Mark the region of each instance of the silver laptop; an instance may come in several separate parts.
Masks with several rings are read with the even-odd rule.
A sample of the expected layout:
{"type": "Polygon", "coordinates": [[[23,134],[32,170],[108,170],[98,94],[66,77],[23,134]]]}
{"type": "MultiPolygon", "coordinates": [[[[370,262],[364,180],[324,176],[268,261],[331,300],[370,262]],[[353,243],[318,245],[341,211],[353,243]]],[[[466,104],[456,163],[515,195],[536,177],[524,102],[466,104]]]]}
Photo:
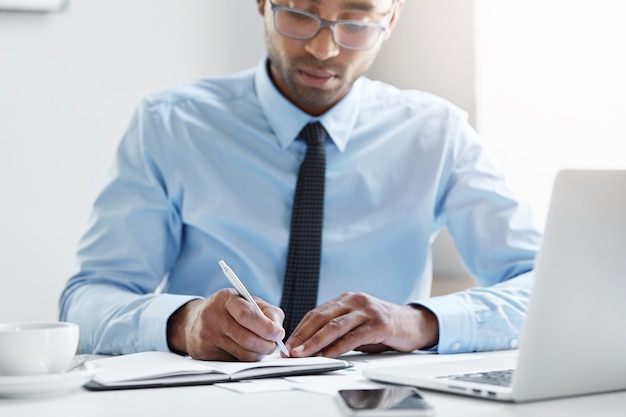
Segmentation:
{"type": "Polygon", "coordinates": [[[542,245],[536,261],[535,281],[527,314],[520,338],[519,350],[509,358],[481,358],[417,365],[364,369],[363,374],[370,379],[498,400],[521,402],[621,390],[626,389],[626,282],[626,171],[567,170],[559,172],[555,180],[542,245]]]}

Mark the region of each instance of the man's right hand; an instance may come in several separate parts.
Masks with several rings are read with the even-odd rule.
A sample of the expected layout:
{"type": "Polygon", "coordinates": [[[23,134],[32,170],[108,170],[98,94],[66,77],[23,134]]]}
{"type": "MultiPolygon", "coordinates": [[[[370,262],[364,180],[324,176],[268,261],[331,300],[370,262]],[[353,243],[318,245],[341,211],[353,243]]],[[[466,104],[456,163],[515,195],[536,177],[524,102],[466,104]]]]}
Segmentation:
{"type": "Polygon", "coordinates": [[[234,289],[227,288],[218,291],[206,299],[198,299],[188,302],[170,316],[167,326],[167,335],[169,347],[172,351],[189,354],[193,358],[202,360],[257,361],[274,352],[276,348],[276,342],[283,339],[285,334],[281,325],[284,318],[282,310],[256,297],[255,300],[265,315],[261,316],[251,303],[240,297],[234,289]]]}

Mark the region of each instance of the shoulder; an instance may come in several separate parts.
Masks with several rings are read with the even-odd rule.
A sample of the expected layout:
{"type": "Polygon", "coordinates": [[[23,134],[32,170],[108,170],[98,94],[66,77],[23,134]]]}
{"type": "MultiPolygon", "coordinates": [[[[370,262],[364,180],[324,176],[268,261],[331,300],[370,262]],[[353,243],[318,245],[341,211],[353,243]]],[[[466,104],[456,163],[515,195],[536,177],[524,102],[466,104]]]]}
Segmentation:
{"type": "Polygon", "coordinates": [[[415,89],[402,89],[387,83],[362,77],[360,81],[362,85],[362,104],[369,110],[379,112],[402,112],[406,117],[417,116],[427,116],[455,122],[466,122],[468,118],[467,112],[457,106],[448,100],[433,94],[423,91],[415,89]]]}
{"type": "Polygon", "coordinates": [[[164,110],[176,108],[195,107],[217,107],[226,105],[233,102],[249,99],[254,93],[254,70],[247,70],[227,77],[218,77],[203,79],[188,83],[175,86],[165,90],[148,95],[142,100],[141,105],[148,110],[164,110]]]}

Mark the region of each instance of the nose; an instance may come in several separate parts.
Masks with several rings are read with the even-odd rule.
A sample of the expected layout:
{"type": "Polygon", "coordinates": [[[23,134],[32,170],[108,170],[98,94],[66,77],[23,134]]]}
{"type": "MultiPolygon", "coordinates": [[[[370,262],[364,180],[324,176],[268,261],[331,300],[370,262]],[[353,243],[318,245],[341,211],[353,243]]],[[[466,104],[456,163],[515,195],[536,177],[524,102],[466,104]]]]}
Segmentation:
{"type": "Polygon", "coordinates": [[[316,36],[306,42],[305,50],[316,58],[321,61],[336,57],[340,52],[340,46],[335,42],[333,33],[330,27],[323,27],[316,36]]]}

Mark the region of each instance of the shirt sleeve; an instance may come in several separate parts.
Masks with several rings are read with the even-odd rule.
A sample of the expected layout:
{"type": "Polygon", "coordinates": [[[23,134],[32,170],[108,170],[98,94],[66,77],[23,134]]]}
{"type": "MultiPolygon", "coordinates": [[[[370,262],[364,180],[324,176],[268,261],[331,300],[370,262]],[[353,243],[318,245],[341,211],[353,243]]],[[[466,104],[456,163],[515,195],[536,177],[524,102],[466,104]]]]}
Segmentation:
{"type": "Polygon", "coordinates": [[[79,245],[78,258],[78,270],[69,280],[61,296],[60,305],[60,319],[80,324],[80,351],[94,353],[126,353],[149,350],[168,350],[166,331],[167,320],[174,311],[194,297],[158,293],[158,289],[177,255],[180,243],[181,223],[178,213],[167,194],[167,159],[159,144],[157,123],[151,123],[149,107],[143,104],[137,111],[120,145],[106,185],[94,204],[89,226],[79,245]]]}
{"type": "Polygon", "coordinates": [[[449,171],[441,185],[440,210],[439,214],[453,239],[463,263],[478,283],[479,287],[448,295],[422,300],[418,303],[433,312],[438,318],[440,335],[437,349],[441,353],[451,353],[508,349],[517,347],[519,335],[526,313],[534,276],[533,267],[541,236],[529,207],[517,200],[506,183],[503,175],[494,165],[487,149],[472,128],[461,128],[451,142],[448,158],[449,171]]]}
{"type": "Polygon", "coordinates": [[[439,342],[437,348],[438,353],[455,353],[512,349],[517,348],[519,341],[519,335],[526,312],[534,274],[531,271],[502,283],[487,287],[478,287],[443,296],[435,297],[416,303],[427,308],[435,314],[439,323],[439,342]]]}

